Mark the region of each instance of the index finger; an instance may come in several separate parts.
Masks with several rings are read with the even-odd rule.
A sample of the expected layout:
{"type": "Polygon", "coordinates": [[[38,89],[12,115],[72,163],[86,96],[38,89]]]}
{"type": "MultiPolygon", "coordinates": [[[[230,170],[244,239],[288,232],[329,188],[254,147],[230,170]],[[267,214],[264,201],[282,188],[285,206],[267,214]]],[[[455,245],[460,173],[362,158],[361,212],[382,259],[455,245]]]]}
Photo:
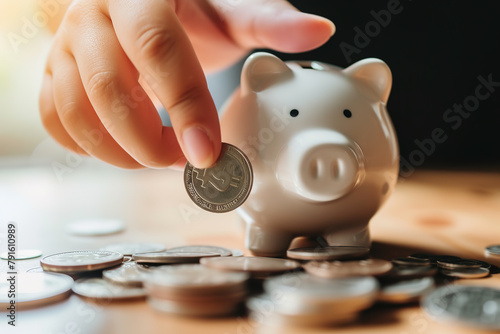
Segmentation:
{"type": "Polygon", "coordinates": [[[199,168],[209,167],[214,163],[220,152],[221,138],[217,111],[208,89],[205,76],[188,37],[176,15],[176,1],[138,0],[121,1],[115,0],[109,0],[109,13],[119,41],[128,57],[153,90],[167,110],[170,116],[176,136],[185,155],[192,164],[199,168]]]}

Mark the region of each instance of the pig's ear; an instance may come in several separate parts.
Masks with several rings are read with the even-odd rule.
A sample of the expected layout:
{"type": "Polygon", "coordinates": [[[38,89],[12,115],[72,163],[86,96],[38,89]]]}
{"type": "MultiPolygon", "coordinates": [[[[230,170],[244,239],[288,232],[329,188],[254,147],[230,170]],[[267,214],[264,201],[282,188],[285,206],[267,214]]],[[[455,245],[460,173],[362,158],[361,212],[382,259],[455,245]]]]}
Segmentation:
{"type": "Polygon", "coordinates": [[[346,74],[355,79],[364,83],[368,89],[374,93],[376,98],[381,100],[382,102],[387,103],[392,85],[392,76],[391,71],[385,62],[379,59],[373,58],[369,58],[358,61],[342,71],[346,74]]]}
{"type": "Polygon", "coordinates": [[[263,90],[279,81],[285,80],[293,76],[292,70],[279,58],[269,53],[263,52],[258,52],[249,56],[243,67],[241,77],[241,86],[243,93],[254,92],[258,92],[263,90]]]}

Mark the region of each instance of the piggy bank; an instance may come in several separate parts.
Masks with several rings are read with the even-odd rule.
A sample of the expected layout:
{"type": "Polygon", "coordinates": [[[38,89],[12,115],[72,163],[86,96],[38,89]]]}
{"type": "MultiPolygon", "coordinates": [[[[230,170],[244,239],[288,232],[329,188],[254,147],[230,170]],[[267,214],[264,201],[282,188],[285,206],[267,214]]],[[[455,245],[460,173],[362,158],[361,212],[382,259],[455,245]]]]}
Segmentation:
{"type": "Polygon", "coordinates": [[[390,194],[397,180],[399,156],[396,134],[385,107],[393,84],[390,68],[381,60],[372,58],[359,61],[344,69],[321,62],[284,62],[272,54],[260,52],[251,55],[246,61],[242,70],[240,87],[225,104],[221,120],[222,140],[240,148],[250,158],[254,173],[253,189],[247,200],[238,210],[246,225],[246,246],[253,254],[261,256],[281,256],[286,252],[293,238],[300,236],[324,237],[329,245],[356,246],[370,247],[368,223],[390,194]]]}

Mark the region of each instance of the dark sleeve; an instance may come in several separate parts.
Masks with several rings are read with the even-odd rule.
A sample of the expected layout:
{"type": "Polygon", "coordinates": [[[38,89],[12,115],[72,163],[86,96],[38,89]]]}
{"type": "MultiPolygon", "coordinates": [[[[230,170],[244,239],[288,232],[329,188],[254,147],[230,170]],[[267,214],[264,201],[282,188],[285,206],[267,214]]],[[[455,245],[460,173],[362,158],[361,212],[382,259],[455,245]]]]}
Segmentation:
{"type": "Polygon", "coordinates": [[[319,60],[344,67],[363,58],[376,57],[386,61],[393,73],[393,89],[387,106],[397,131],[402,159],[415,160],[423,155],[422,167],[440,165],[455,167],[500,166],[500,26],[498,16],[500,5],[495,1],[413,1],[409,0],[393,1],[326,1],[292,0],[291,3],[301,10],[328,17],[336,24],[337,32],[327,44],[316,50],[301,54],[277,54],[285,60],[302,59],[319,60]],[[441,134],[434,139],[436,133],[441,134]]]}

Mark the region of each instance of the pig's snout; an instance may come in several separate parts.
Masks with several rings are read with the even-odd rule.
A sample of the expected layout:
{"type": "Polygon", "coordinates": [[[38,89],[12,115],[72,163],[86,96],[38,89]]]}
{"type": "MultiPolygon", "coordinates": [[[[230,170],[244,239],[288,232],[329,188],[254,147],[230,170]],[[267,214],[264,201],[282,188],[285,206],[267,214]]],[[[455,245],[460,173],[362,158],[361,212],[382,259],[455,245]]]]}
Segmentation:
{"type": "Polygon", "coordinates": [[[339,198],[347,194],[361,182],[364,175],[364,159],[362,151],[357,144],[339,132],[323,129],[315,129],[303,132],[294,136],[278,157],[276,173],[278,181],[285,189],[294,193],[307,200],[321,202],[331,201],[339,198]]]}

